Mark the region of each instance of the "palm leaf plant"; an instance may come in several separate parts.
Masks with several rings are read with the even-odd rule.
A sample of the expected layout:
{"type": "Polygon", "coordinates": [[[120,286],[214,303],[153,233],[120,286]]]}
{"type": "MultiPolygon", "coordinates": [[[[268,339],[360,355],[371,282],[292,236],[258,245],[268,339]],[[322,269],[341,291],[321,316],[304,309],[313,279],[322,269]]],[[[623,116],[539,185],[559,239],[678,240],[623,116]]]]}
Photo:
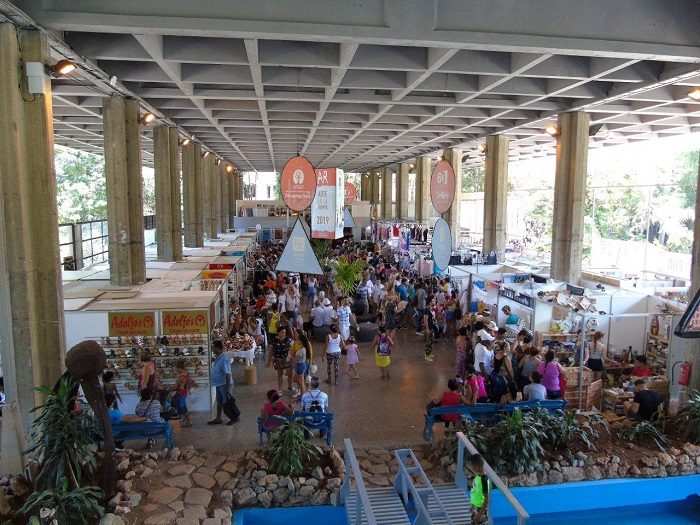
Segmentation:
{"type": "Polygon", "coordinates": [[[700,391],[696,390],[688,390],[688,401],[674,418],[676,424],[685,440],[694,444],[700,444],[700,391]]]}
{"type": "Polygon", "coordinates": [[[622,430],[619,435],[621,439],[631,442],[638,442],[646,438],[651,439],[661,451],[665,450],[664,445],[669,444],[669,439],[664,435],[660,429],[655,426],[649,421],[644,420],[622,430]]]}
{"type": "MultiPolygon", "coordinates": [[[[19,512],[24,515],[32,514],[49,509],[53,512],[52,517],[60,524],[89,525],[97,522],[104,513],[104,509],[99,503],[103,497],[102,491],[96,487],[79,487],[70,489],[68,480],[63,476],[57,486],[49,488],[41,492],[34,492],[19,512]]],[[[34,515],[33,522],[38,523],[34,515]]]]}
{"type": "Polygon", "coordinates": [[[327,260],[331,254],[331,241],[326,239],[312,239],[312,248],[321,266],[325,266],[327,260]]]}
{"type": "Polygon", "coordinates": [[[95,472],[97,463],[94,426],[91,417],[72,414],[77,395],[77,382],[68,378],[61,378],[55,392],[47,387],[39,387],[35,389],[47,399],[44,404],[32,410],[37,416],[32,425],[31,438],[34,444],[26,452],[35,454],[40,461],[40,467],[35,480],[35,490],[58,489],[66,479],[70,490],[80,486],[86,478],[91,478],[95,472]]]}
{"type": "Polygon", "coordinates": [[[302,418],[285,422],[272,433],[263,453],[268,461],[271,472],[282,475],[298,476],[309,470],[309,466],[322,455],[322,449],[306,440],[307,431],[302,418]]]}
{"type": "Polygon", "coordinates": [[[570,449],[575,446],[584,447],[595,450],[594,442],[599,438],[599,431],[594,427],[593,422],[587,418],[588,417],[571,412],[564,412],[555,417],[549,417],[546,424],[546,441],[554,450],[559,449],[570,449]]]}
{"type": "Polygon", "coordinates": [[[496,423],[488,434],[488,440],[487,459],[489,463],[503,466],[513,472],[519,474],[532,472],[540,463],[540,459],[544,453],[543,443],[546,438],[546,429],[541,420],[529,414],[523,414],[517,407],[513,413],[496,423]]]}
{"type": "Polygon", "coordinates": [[[356,259],[350,262],[340,256],[334,263],[336,273],[333,277],[335,284],[344,296],[353,295],[362,277],[362,272],[366,269],[367,263],[360,259],[356,259]]]}

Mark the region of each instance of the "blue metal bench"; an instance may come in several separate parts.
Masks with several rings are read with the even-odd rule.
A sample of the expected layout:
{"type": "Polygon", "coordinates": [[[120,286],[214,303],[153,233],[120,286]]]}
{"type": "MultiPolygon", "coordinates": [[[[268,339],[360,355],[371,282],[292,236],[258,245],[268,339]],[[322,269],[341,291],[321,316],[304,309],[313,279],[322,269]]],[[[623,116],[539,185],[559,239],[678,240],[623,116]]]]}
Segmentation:
{"type": "MultiPolygon", "coordinates": [[[[319,430],[325,432],[326,443],[330,446],[332,443],[332,435],[334,414],[327,412],[312,412],[296,411],[293,415],[285,416],[274,416],[273,420],[282,421],[290,421],[299,419],[303,419],[305,427],[310,430],[319,430]]],[[[259,444],[262,448],[264,441],[264,433],[269,437],[270,432],[276,429],[268,430],[264,429],[262,418],[258,417],[258,431],[260,438],[259,444]]]]}
{"type": "Polygon", "coordinates": [[[510,414],[517,408],[524,412],[533,410],[539,408],[553,413],[565,410],[567,403],[565,400],[545,400],[543,401],[527,401],[510,403],[502,405],[495,403],[478,403],[475,405],[458,405],[432,408],[429,412],[425,414],[425,423],[423,435],[426,442],[432,442],[433,432],[433,427],[436,421],[436,416],[449,415],[456,414],[469,421],[476,421],[488,423],[492,422],[506,414],[510,414]]]}
{"type": "Polygon", "coordinates": [[[134,423],[118,423],[112,425],[113,436],[115,441],[144,440],[164,438],[168,449],[173,449],[173,430],[168,422],[136,422],[134,423]]]}

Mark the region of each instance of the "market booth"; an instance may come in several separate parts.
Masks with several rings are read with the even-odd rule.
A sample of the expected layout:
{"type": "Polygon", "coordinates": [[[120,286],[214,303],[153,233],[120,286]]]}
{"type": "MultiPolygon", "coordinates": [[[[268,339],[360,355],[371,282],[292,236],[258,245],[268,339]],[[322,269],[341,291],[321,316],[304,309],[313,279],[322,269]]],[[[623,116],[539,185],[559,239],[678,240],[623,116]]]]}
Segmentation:
{"type": "Polygon", "coordinates": [[[65,311],[67,342],[70,347],[84,340],[95,340],[101,344],[107,356],[108,370],[115,372],[115,382],[123,401],[121,405],[123,412],[132,413],[138,401],[138,379],[141,363],[140,354],[147,351],[156,365],[160,381],[165,389],[171,388],[176,380],[175,364],[180,359],[184,359],[192,381],[187,407],[193,411],[210,411],[212,404],[212,391],[209,380],[211,359],[209,334],[220,321],[220,296],[218,291],[203,291],[141,292],[135,289],[128,296],[114,297],[110,292],[102,293],[80,308],[65,311]]]}

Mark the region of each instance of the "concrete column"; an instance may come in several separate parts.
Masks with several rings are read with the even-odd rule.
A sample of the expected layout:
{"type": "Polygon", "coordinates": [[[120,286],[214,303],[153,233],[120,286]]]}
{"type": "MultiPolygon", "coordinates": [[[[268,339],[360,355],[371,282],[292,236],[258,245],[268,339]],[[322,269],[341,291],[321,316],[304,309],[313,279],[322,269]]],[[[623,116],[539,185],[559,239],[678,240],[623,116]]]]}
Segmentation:
{"type": "Polygon", "coordinates": [[[416,158],[415,168],[416,170],[416,202],[415,206],[416,214],[416,219],[422,221],[428,221],[432,214],[432,206],[430,196],[430,186],[431,164],[430,158],[426,156],[416,158]]]}
{"type": "Polygon", "coordinates": [[[551,267],[551,278],[576,284],[580,283],[584,229],[584,220],[589,130],[590,118],[585,112],[570,112],[560,114],[558,120],[559,133],[557,142],[556,165],[553,210],[551,267]]]}
{"type": "Polygon", "coordinates": [[[110,281],[113,285],[129,286],[145,283],[145,262],[140,141],[139,126],[139,103],[135,100],[130,100],[117,96],[112,96],[104,99],[103,104],[104,146],[109,244],[110,281]]]}
{"type": "Polygon", "coordinates": [[[396,217],[399,218],[404,219],[408,218],[409,212],[408,206],[409,188],[409,163],[397,163],[396,174],[396,184],[397,188],[396,201],[397,206],[396,217]]]}
{"type": "Polygon", "coordinates": [[[220,215],[220,208],[219,195],[220,184],[218,178],[218,173],[215,156],[211,154],[206,158],[207,166],[210,176],[210,182],[209,186],[210,196],[210,226],[209,228],[212,233],[211,238],[216,238],[220,229],[219,219],[220,215]]]}
{"type": "Polygon", "coordinates": [[[384,168],[382,176],[381,213],[381,217],[385,219],[390,219],[393,215],[393,168],[389,166],[384,168]]]}
{"type": "Polygon", "coordinates": [[[229,208],[229,217],[230,215],[229,223],[231,228],[235,228],[236,206],[236,190],[238,176],[233,173],[228,174],[229,208]]]}
{"type": "Polygon", "coordinates": [[[177,127],[169,127],[170,175],[170,179],[172,230],[172,240],[173,260],[177,261],[182,260],[183,256],[182,223],[182,201],[181,178],[181,153],[179,147],[179,135],[177,127]]]}
{"type": "Polygon", "coordinates": [[[202,247],[204,243],[205,224],[204,219],[205,190],[204,173],[204,165],[201,153],[201,145],[195,142],[194,147],[194,183],[193,187],[195,208],[194,206],[195,244],[196,247],[202,247]]]}
{"type": "Polygon", "coordinates": [[[182,147],[182,164],[183,196],[183,213],[184,235],[184,245],[188,247],[197,247],[196,224],[196,214],[195,210],[196,206],[196,195],[194,187],[195,177],[195,144],[191,142],[187,145],[182,147]]]}
{"type": "Polygon", "coordinates": [[[483,250],[484,254],[490,253],[491,250],[495,250],[499,261],[503,261],[505,252],[507,219],[507,199],[509,139],[504,135],[492,135],[487,137],[486,144],[484,197],[483,242],[483,250]]]}
{"type": "MultiPolygon", "coordinates": [[[[689,297],[693,297],[700,287],[700,191],[698,191],[696,197],[694,232],[691,266],[691,286],[689,292],[689,297]]],[[[700,339],[685,339],[685,360],[692,362],[693,371],[689,388],[700,389],[700,339]]],[[[700,161],[698,167],[697,186],[700,187],[700,161]]]]}
{"type": "Polygon", "coordinates": [[[363,173],[361,176],[360,200],[367,201],[371,201],[371,179],[369,173],[363,173]]]}
{"type": "Polygon", "coordinates": [[[181,224],[182,223],[180,190],[179,139],[177,127],[159,126],[154,129],[154,162],[156,209],[156,228],[158,259],[165,261],[182,260],[182,247],[181,224]]]}
{"type": "Polygon", "coordinates": [[[154,159],[156,230],[157,252],[159,260],[168,261],[173,261],[173,233],[171,184],[170,161],[171,163],[169,128],[165,126],[158,126],[153,130],[154,140],[153,148],[154,159]]]}
{"type": "Polygon", "coordinates": [[[60,272],[55,172],[53,162],[54,152],[51,95],[51,84],[47,75],[44,79],[44,95],[27,95],[22,62],[50,62],[51,58],[46,35],[34,30],[19,30],[12,24],[0,23],[0,145],[0,342],[5,388],[9,400],[18,400],[24,426],[28,426],[35,418],[29,411],[43,399],[33,388],[42,385],[52,387],[62,373],[65,348],[63,302],[60,272]]]}
{"type": "Polygon", "coordinates": [[[218,173],[220,184],[220,192],[219,196],[221,205],[220,217],[221,225],[221,231],[224,232],[228,231],[230,222],[229,221],[229,192],[228,185],[229,177],[226,171],[226,164],[222,161],[218,167],[218,173]]]}
{"type": "Polygon", "coordinates": [[[216,229],[215,208],[213,200],[214,194],[212,190],[213,180],[213,176],[210,159],[211,153],[202,159],[203,197],[203,224],[205,237],[210,239],[216,237],[216,229]]]}
{"type": "Polygon", "coordinates": [[[460,211],[461,199],[462,161],[462,151],[458,148],[449,148],[444,150],[443,157],[451,163],[455,173],[455,196],[451,207],[443,216],[450,227],[452,235],[453,244],[453,248],[457,249],[460,238],[460,211]]]}
{"type": "Polygon", "coordinates": [[[376,172],[374,173],[370,173],[369,178],[370,176],[370,182],[371,188],[370,195],[371,195],[370,199],[373,204],[380,205],[380,184],[381,182],[379,174],[376,172]]]}

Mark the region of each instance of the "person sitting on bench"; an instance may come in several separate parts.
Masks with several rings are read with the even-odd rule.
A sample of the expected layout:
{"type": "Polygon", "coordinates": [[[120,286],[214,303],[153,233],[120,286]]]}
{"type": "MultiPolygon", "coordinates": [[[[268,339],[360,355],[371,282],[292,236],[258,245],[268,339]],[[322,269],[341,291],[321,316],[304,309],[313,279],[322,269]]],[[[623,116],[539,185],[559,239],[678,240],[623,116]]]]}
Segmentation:
{"type": "MultiPolygon", "coordinates": [[[[433,399],[429,405],[428,404],[429,409],[439,406],[441,407],[463,405],[472,405],[472,396],[468,385],[464,385],[462,386],[468,390],[465,396],[460,390],[460,385],[456,379],[453,378],[448,381],[448,391],[444,392],[438,404],[433,399]]],[[[435,416],[435,420],[444,422],[446,428],[457,421],[460,417],[456,412],[455,414],[444,414],[435,416]]]]}

